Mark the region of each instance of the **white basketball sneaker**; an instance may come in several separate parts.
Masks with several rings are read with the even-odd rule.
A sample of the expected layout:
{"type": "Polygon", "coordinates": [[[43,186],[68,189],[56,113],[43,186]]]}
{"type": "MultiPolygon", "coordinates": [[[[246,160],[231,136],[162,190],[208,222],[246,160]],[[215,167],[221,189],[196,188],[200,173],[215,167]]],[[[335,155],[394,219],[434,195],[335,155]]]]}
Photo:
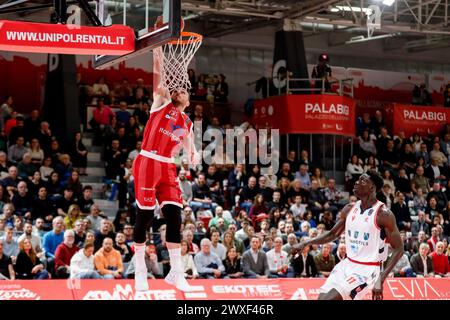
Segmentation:
{"type": "Polygon", "coordinates": [[[148,291],[149,289],[148,281],[147,276],[147,270],[136,270],[135,273],[135,290],[138,291],[148,291]]]}
{"type": "Polygon", "coordinates": [[[185,278],[183,272],[177,272],[172,269],[171,269],[167,276],[165,278],[165,282],[176,287],[179,290],[185,292],[189,292],[202,291],[204,287],[200,286],[191,286],[185,278]]]}

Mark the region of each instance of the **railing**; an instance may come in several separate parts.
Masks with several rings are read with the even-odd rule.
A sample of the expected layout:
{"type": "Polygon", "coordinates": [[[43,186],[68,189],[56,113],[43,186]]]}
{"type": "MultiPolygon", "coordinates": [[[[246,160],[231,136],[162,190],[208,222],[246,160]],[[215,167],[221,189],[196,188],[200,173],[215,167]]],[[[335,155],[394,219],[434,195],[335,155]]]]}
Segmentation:
{"type": "MultiPolygon", "coordinates": [[[[342,96],[354,97],[353,78],[338,79],[330,81],[324,78],[294,78],[291,74],[287,74],[286,78],[282,79],[276,77],[268,78],[267,91],[266,93],[268,97],[276,95],[291,94],[308,94],[312,93],[319,94],[336,94],[342,96]],[[335,92],[327,90],[327,82],[331,88],[335,88],[337,83],[337,86],[335,92]],[[272,86],[273,80],[283,85],[278,85],[278,87],[272,86]],[[320,82],[320,86],[316,87],[316,82],[320,82]]],[[[246,85],[252,85],[256,84],[256,81],[248,83],[246,85]]]]}

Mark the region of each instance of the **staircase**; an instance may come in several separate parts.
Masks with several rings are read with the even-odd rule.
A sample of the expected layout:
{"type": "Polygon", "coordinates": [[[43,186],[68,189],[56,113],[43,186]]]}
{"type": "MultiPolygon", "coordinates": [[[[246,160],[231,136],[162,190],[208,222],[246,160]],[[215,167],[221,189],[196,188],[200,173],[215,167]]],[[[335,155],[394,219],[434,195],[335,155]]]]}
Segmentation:
{"type": "Polygon", "coordinates": [[[93,188],[93,193],[94,203],[98,205],[101,211],[112,220],[113,220],[116,215],[118,208],[118,200],[110,201],[108,199],[109,195],[105,191],[105,185],[103,182],[103,178],[105,174],[104,162],[102,160],[102,153],[103,147],[91,145],[94,137],[92,132],[84,132],[82,141],[88,151],[87,176],[81,176],[80,179],[83,185],[91,185],[93,188]]]}

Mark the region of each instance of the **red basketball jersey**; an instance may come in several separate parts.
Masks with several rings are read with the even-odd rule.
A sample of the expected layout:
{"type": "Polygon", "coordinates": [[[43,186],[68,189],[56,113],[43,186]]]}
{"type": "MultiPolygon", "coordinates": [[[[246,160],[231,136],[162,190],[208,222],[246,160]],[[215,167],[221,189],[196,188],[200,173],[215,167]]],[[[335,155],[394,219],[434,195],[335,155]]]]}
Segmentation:
{"type": "Polygon", "coordinates": [[[150,116],[145,128],[141,154],[159,161],[168,162],[173,162],[173,156],[177,154],[180,150],[183,140],[192,128],[192,122],[186,114],[180,111],[170,102],[169,102],[150,112],[150,116]]]}

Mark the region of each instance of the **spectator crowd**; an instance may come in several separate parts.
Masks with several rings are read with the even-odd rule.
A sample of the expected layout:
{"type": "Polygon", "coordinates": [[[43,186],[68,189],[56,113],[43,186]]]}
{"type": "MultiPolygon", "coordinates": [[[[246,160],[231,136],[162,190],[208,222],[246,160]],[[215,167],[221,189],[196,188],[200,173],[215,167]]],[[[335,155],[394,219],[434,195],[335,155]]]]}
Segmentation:
{"type": "MultiPolygon", "coordinates": [[[[385,203],[395,215],[405,248],[405,254],[392,272],[392,276],[445,277],[449,275],[450,197],[450,125],[440,135],[407,137],[403,134],[392,136],[386,127],[382,112],[378,110],[374,115],[364,114],[357,122],[358,137],[354,154],[349,161],[345,174],[345,190],[338,186],[334,177],[326,176],[321,168],[312,163],[307,150],[291,151],[280,163],[280,170],[275,174],[263,173],[259,164],[205,164],[193,168],[182,158],[178,159],[178,176],[183,199],[182,222],[182,255],[186,278],[260,278],[327,277],[335,265],[346,258],[345,234],[334,242],[306,247],[298,258],[291,257],[291,248],[298,243],[318,236],[334,227],[342,207],[357,200],[351,191],[353,183],[367,170],[376,170],[383,176],[384,186],[376,197],[385,203]]],[[[149,92],[142,82],[133,87],[125,81],[111,92],[102,79],[92,91],[82,93],[96,100],[96,109],[90,123],[95,134],[94,144],[102,146],[106,174],[104,182],[112,186],[112,192],[117,193],[119,209],[114,219],[110,219],[95,202],[92,185],[80,182],[80,175],[86,175],[87,149],[83,144],[81,133],[77,133],[70,145],[62,146],[35,109],[25,120],[13,110],[13,97],[8,97],[1,107],[0,166],[0,278],[11,279],[81,278],[100,279],[134,278],[133,228],[135,217],[135,203],[132,170],[132,162],[141,149],[143,129],[147,121],[150,105],[149,92]],[[121,108],[115,113],[108,105],[112,96],[121,108]],[[130,113],[130,102],[134,107],[130,113]]],[[[149,232],[145,256],[149,278],[163,278],[170,269],[166,239],[166,222],[158,206],[149,232]]],[[[203,131],[213,128],[225,131],[231,124],[221,124],[217,116],[207,120],[201,105],[195,105],[190,114],[191,120],[202,121],[203,131]]]]}

